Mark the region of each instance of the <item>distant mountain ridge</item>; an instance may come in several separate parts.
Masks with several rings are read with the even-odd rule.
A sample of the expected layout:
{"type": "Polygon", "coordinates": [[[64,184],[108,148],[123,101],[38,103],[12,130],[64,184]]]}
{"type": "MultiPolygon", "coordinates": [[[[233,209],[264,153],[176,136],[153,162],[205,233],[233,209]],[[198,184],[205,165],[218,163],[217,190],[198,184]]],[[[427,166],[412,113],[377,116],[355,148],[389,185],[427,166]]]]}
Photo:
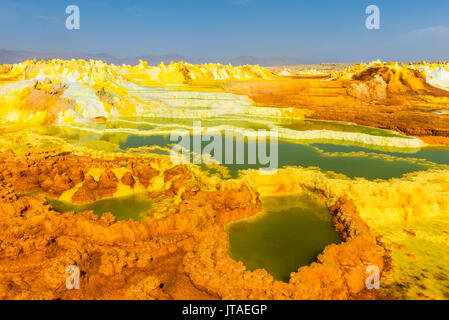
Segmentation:
{"type": "Polygon", "coordinates": [[[0,49],[0,64],[13,64],[32,59],[42,60],[61,59],[66,60],[77,59],[90,60],[88,59],[101,60],[109,64],[122,65],[122,64],[135,65],[139,63],[139,59],[147,61],[149,65],[159,65],[162,61],[165,65],[171,62],[178,62],[182,61],[194,64],[209,63],[216,63],[236,65],[257,65],[266,66],[291,65],[307,63],[308,62],[301,59],[283,57],[265,58],[250,56],[242,56],[230,59],[213,59],[201,58],[203,59],[184,57],[178,54],[158,55],[147,55],[139,57],[125,58],[118,58],[109,54],[101,53],[94,54],[77,52],[56,52],[44,53],[28,51],[8,50],[0,49]]]}

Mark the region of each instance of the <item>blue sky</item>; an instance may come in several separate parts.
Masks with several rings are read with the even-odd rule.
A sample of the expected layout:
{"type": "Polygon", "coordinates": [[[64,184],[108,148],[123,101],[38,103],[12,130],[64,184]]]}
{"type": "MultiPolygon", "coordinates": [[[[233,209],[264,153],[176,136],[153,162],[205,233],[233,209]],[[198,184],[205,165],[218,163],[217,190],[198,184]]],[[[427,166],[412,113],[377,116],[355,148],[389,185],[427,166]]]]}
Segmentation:
{"type": "Polygon", "coordinates": [[[342,62],[365,61],[379,58],[385,60],[449,59],[449,0],[443,0],[276,0],[140,0],[130,1],[108,0],[82,1],[48,0],[0,0],[0,49],[25,50],[45,52],[66,51],[113,54],[118,57],[131,57],[152,54],[159,55],[175,53],[194,58],[231,58],[245,55],[263,57],[289,57],[300,58],[307,62],[338,61],[342,62]],[[79,5],[81,13],[81,30],[69,31],[65,29],[65,7],[71,4],[79,5]],[[367,30],[365,26],[365,8],[371,4],[379,6],[381,13],[381,30],[367,30]]]}

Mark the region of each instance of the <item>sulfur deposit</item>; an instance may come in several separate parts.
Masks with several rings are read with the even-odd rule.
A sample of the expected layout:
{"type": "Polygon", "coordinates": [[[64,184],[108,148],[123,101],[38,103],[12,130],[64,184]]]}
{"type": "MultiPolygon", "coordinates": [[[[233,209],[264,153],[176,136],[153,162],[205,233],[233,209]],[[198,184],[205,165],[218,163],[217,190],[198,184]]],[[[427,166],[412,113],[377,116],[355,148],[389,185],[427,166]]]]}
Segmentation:
{"type": "Polygon", "coordinates": [[[51,61],[27,61],[12,66],[6,65],[0,69],[0,85],[1,123],[44,124],[63,122],[84,121],[122,115],[134,115],[150,111],[154,108],[161,106],[162,102],[157,98],[144,101],[137,96],[130,94],[141,86],[162,86],[168,84],[184,84],[200,81],[205,83],[234,80],[265,79],[275,78],[270,72],[257,66],[236,67],[211,64],[197,66],[184,63],[173,63],[167,66],[163,64],[152,68],[142,61],[136,66],[120,66],[108,65],[100,61],[71,61],[53,60],[51,61]]]}
{"type": "MultiPolygon", "coordinates": [[[[26,61],[15,65],[0,65],[0,298],[5,299],[437,299],[448,299],[449,245],[449,118],[448,66],[441,64],[404,64],[376,62],[326,70],[283,67],[273,73],[259,66],[225,66],[218,64],[193,65],[181,62],[150,67],[144,60],[135,66],[117,66],[91,60],[26,61]],[[305,195],[311,195],[325,204],[319,218],[330,222],[342,241],[322,248],[308,265],[299,265],[285,282],[277,280],[263,268],[251,268],[231,257],[228,225],[237,221],[256,219],[268,210],[264,201],[268,198],[280,207],[293,208],[305,195]],[[170,154],[177,138],[198,135],[220,135],[225,132],[245,135],[245,157],[249,152],[250,138],[271,137],[269,132],[276,132],[279,169],[268,172],[260,171],[261,164],[219,163],[204,155],[201,163],[173,163],[170,154]],[[66,290],[68,266],[77,266],[80,271],[80,290],[66,290]],[[379,269],[380,290],[369,290],[366,283],[368,266],[379,269]]],[[[202,158],[197,150],[190,150],[192,159],[202,158]]]]}

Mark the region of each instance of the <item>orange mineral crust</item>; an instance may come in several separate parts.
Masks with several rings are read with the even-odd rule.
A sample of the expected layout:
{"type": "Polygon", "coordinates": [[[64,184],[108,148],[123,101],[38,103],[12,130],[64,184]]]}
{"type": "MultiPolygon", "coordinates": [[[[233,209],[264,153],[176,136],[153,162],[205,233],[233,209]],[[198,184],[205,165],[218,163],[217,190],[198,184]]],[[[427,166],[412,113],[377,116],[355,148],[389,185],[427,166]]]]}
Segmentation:
{"type": "Polygon", "coordinates": [[[242,263],[233,260],[227,251],[228,239],[225,227],[230,222],[253,216],[263,210],[258,194],[241,181],[223,181],[218,178],[200,176],[189,166],[176,166],[163,160],[134,157],[120,157],[110,160],[104,160],[75,155],[44,157],[38,155],[16,156],[10,151],[0,158],[0,298],[7,299],[340,299],[355,298],[364,292],[367,265],[378,265],[381,271],[385,252],[364,222],[360,218],[350,199],[342,198],[330,209],[335,227],[344,243],[326,247],[316,263],[302,268],[292,274],[289,283],[276,281],[264,270],[247,271],[242,263]],[[117,190],[141,188],[143,184],[154,190],[147,195],[156,205],[143,221],[119,221],[111,214],[95,215],[92,211],[60,213],[55,212],[44,196],[57,196],[78,189],[75,199],[82,202],[111,196],[117,190]],[[80,290],[66,290],[66,268],[71,265],[77,265],[81,271],[80,290]],[[163,217],[155,218],[161,212],[165,213],[163,217]],[[120,178],[118,172],[125,172],[120,178]]]}
{"type": "Polygon", "coordinates": [[[446,144],[449,136],[449,116],[431,112],[443,108],[449,103],[449,91],[429,85],[424,74],[417,70],[389,63],[380,63],[360,70],[351,70],[336,74],[332,78],[324,79],[303,78],[299,79],[285,78],[280,80],[264,81],[235,81],[225,84],[223,89],[236,94],[247,94],[257,103],[261,105],[290,106],[306,110],[307,118],[339,121],[345,121],[368,126],[392,130],[408,135],[422,138],[425,142],[435,144],[446,144]]]}

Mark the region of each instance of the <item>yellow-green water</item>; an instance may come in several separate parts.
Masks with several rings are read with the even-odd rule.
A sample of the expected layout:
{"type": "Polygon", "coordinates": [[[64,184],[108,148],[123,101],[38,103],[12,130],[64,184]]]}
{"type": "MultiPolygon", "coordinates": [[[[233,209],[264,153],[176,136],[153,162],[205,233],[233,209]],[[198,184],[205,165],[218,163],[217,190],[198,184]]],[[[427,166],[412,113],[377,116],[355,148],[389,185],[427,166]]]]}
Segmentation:
{"type": "Polygon", "coordinates": [[[142,220],[146,218],[146,214],[152,209],[152,202],[143,194],[129,196],[117,198],[109,198],[86,204],[76,204],[65,202],[55,199],[48,198],[47,200],[54,210],[61,213],[70,212],[80,212],[90,210],[94,211],[94,213],[100,216],[105,213],[109,212],[116,216],[118,220],[127,220],[131,219],[138,220],[142,220]]]}
{"type": "Polygon", "coordinates": [[[249,270],[265,269],[277,280],[288,282],[291,272],[296,272],[299,267],[308,265],[316,260],[317,256],[327,245],[340,242],[339,236],[335,231],[329,218],[330,214],[324,205],[307,197],[303,197],[295,201],[295,206],[290,208],[282,208],[278,210],[271,208],[264,213],[250,219],[243,220],[230,224],[227,228],[229,236],[229,251],[232,258],[237,261],[242,261],[249,270]]]}
{"type": "MultiPolygon", "coordinates": [[[[323,143],[299,141],[279,140],[278,147],[278,168],[289,166],[316,167],[324,171],[330,171],[345,175],[350,178],[361,177],[369,180],[398,178],[408,173],[425,170],[440,165],[449,165],[449,149],[416,149],[392,148],[383,150],[375,147],[357,145],[347,141],[327,141],[323,143]]],[[[85,131],[84,126],[78,128],[60,127],[49,127],[36,129],[37,133],[58,138],[72,145],[98,150],[121,152],[133,150],[133,152],[149,152],[138,148],[157,147],[156,151],[152,148],[151,152],[169,156],[171,148],[177,141],[171,141],[169,135],[153,134],[135,134],[122,132],[120,127],[115,128],[113,132],[103,132],[101,127],[106,125],[90,124],[85,131]]],[[[231,177],[237,177],[240,170],[265,168],[269,166],[258,163],[250,164],[245,160],[244,164],[224,164],[229,169],[231,177]]],[[[244,158],[248,160],[248,150],[256,143],[246,141],[244,158]]],[[[202,149],[209,143],[202,141],[202,149]]],[[[224,149],[226,138],[222,136],[224,149]]],[[[146,129],[151,130],[148,126],[146,129]]]]}

